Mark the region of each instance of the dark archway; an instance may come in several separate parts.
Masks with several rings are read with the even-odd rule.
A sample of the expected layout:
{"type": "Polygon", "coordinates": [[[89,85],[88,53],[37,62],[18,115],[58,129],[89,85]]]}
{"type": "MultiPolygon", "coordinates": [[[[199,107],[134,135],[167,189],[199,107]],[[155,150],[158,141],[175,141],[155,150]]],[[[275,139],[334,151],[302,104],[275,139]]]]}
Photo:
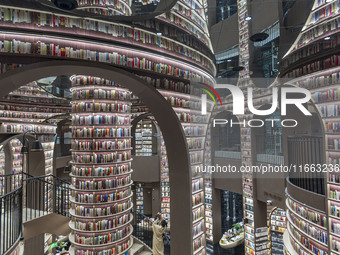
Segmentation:
{"type": "Polygon", "coordinates": [[[79,74],[100,77],[114,81],[128,89],[142,100],[150,110],[161,128],[168,151],[168,159],[170,171],[171,195],[172,226],[171,251],[171,255],[186,254],[192,254],[192,214],[191,175],[188,150],[185,136],[180,121],[170,105],[164,98],[155,88],[148,85],[141,79],[130,73],[106,64],[96,63],[92,63],[85,61],[49,61],[28,65],[12,70],[0,75],[0,96],[4,96],[23,85],[35,80],[50,76],[79,74]]]}

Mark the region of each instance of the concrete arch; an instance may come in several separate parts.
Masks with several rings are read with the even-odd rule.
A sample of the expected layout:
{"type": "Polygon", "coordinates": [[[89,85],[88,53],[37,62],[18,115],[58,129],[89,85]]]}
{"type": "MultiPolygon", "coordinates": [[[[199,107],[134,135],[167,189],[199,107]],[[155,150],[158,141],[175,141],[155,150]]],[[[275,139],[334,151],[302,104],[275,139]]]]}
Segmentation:
{"type": "Polygon", "coordinates": [[[172,240],[171,255],[186,254],[192,254],[192,217],[191,172],[188,149],[186,139],[180,121],[170,105],[158,91],[153,87],[148,85],[141,79],[130,73],[106,64],[96,63],[92,63],[85,61],[49,61],[28,65],[12,70],[0,75],[0,96],[4,96],[21,86],[35,80],[50,76],[65,75],[71,75],[75,74],[101,77],[105,79],[112,80],[122,85],[131,91],[143,101],[150,110],[161,128],[168,151],[168,158],[170,173],[171,193],[172,200],[171,203],[172,220],[171,224],[172,232],[172,240]]]}

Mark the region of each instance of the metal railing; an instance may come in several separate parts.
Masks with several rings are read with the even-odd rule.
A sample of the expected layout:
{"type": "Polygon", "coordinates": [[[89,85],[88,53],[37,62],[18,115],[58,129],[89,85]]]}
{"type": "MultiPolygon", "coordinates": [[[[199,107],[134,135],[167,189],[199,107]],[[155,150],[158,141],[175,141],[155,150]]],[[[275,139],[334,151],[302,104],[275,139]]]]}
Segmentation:
{"type": "Polygon", "coordinates": [[[69,216],[70,202],[70,188],[67,186],[70,184],[55,176],[51,175],[45,175],[43,176],[31,177],[24,179],[23,186],[24,199],[23,216],[23,220],[26,221],[32,220],[50,213],[55,213],[60,214],[65,216],[69,216]]]}
{"type": "MultiPolygon", "coordinates": [[[[152,229],[153,220],[141,213],[133,209],[132,211],[134,216],[133,227],[134,228],[133,235],[137,238],[142,241],[152,249],[153,241],[153,227],[152,229]]],[[[169,232],[165,232],[163,236],[164,244],[164,254],[166,255],[170,255],[170,234],[169,232]]]]}
{"type": "Polygon", "coordinates": [[[0,197],[0,254],[6,254],[21,237],[22,235],[22,186],[12,191],[7,194],[0,197]]]}
{"type": "Polygon", "coordinates": [[[16,173],[18,174],[12,174],[0,175],[0,195],[4,195],[9,193],[15,190],[19,187],[21,186],[22,174],[20,173],[16,173]]]}

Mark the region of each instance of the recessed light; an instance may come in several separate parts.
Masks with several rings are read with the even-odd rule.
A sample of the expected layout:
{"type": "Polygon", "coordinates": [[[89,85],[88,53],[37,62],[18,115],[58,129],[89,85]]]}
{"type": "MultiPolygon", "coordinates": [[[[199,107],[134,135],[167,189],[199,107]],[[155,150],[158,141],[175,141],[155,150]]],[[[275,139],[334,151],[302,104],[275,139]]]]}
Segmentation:
{"type": "Polygon", "coordinates": [[[323,39],[325,40],[330,40],[332,38],[328,36],[323,39]]]}
{"type": "Polygon", "coordinates": [[[245,19],[247,21],[249,21],[253,18],[251,16],[247,16],[245,19]]]}

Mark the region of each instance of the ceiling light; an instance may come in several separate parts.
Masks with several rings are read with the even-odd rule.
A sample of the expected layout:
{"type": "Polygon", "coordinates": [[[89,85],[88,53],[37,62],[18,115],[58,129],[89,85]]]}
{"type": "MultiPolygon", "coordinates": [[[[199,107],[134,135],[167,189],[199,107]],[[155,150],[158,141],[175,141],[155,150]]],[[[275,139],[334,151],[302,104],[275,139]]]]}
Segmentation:
{"type": "Polygon", "coordinates": [[[59,8],[65,10],[72,10],[78,7],[78,2],[75,0],[52,0],[52,1],[54,4],[55,5],[59,8]]]}
{"type": "Polygon", "coordinates": [[[162,36],[162,33],[161,32],[157,32],[157,36],[162,36]]]}
{"type": "Polygon", "coordinates": [[[233,60],[229,59],[228,58],[227,62],[231,62],[233,60]]]}
{"type": "Polygon", "coordinates": [[[335,1],[333,0],[326,0],[326,3],[329,3],[335,1]]]}
{"type": "Polygon", "coordinates": [[[262,32],[263,33],[257,33],[251,36],[250,39],[251,41],[255,42],[259,42],[263,41],[269,37],[270,36],[266,33],[262,32]]]}
{"type": "Polygon", "coordinates": [[[247,21],[249,21],[253,18],[251,16],[247,16],[245,19],[247,21]]]}
{"type": "Polygon", "coordinates": [[[325,40],[330,40],[332,38],[328,36],[323,39],[325,40]]]}

